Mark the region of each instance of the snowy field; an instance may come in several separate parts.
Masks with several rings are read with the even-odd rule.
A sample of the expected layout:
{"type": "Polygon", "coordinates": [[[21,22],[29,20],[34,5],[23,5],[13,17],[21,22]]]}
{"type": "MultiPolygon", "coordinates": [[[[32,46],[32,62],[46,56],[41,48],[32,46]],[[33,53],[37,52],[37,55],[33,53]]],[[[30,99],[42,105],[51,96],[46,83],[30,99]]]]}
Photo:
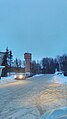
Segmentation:
{"type": "Polygon", "coordinates": [[[14,78],[13,77],[3,78],[0,81],[0,119],[56,119],[56,118],[60,119],[61,116],[61,119],[67,119],[67,77],[65,77],[62,75],[36,75],[36,76],[29,78],[25,80],[18,81],[14,80],[14,78]]]}

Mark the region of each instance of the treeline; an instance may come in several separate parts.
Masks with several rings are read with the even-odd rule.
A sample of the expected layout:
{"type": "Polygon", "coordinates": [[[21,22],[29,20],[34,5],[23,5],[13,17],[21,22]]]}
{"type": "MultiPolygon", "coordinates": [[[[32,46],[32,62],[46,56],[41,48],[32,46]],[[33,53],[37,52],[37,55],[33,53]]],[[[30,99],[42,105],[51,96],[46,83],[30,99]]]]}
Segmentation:
{"type": "Polygon", "coordinates": [[[14,59],[13,60],[13,55],[12,50],[9,50],[7,46],[5,53],[4,58],[3,56],[2,66],[6,66],[5,67],[2,72],[2,76],[7,76],[8,71],[9,72],[16,71],[14,72],[21,71],[22,70],[21,66],[22,68],[22,61],[19,59],[18,58],[14,59]]]}
{"type": "Polygon", "coordinates": [[[36,63],[36,61],[33,61],[31,66],[31,70],[33,74],[41,74],[39,73],[46,74],[52,74],[56,72],[54,71],[64,71],[62,72],[67,71],[67,55],[65,54],[61,56],[57,56],[57,57],[53,59],[54,58],[50,58],[46,57],[42,59],[40,63],[36,63]]]}
{"type": "MultiPolygon", "coordinates": [[[[44,57],[41,61],[37,61],[37,63],[35,60],[31,62],[31,73],[36,74],[42,74],[40,73],[45,74],[52,74],[56,72],[54,71],[67,71],[67,55],[65,54],[61,56],[58,56],[55,58],[44,57]]],[[[19,72],[20,71],[24,72],[25,68],[24,70],[25,65],[24,67],[25,64],[26,63],[17,58],[15,59],[13,59],[13,55],[12,50],[9,50],[7,46],[3,60],[2,65],[6,67],[3,69],[3,71],[2,75],[5,76],[7,75],[7,72],[18,71],[19,72]]]]}

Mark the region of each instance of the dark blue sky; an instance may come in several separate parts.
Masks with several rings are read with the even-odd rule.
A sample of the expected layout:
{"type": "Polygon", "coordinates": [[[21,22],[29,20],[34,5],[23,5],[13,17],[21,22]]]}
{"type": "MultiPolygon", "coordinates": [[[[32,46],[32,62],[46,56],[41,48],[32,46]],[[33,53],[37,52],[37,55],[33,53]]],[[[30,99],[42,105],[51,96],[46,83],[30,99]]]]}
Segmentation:
{"type": "Polygon", "coordinates": [[[7,47],[13,51],[14,58],[15,57],[23,59],[23,54],[26,52],[31,52],[33,55],[33,59],[40,59],[47,56],[50,57],[54,57],[58,55],[58,54],[63,55],[61,54],[67,53],[67,0],[0,0],[0,51],[5,51],[6,47],[9,46],[7,47]]]}

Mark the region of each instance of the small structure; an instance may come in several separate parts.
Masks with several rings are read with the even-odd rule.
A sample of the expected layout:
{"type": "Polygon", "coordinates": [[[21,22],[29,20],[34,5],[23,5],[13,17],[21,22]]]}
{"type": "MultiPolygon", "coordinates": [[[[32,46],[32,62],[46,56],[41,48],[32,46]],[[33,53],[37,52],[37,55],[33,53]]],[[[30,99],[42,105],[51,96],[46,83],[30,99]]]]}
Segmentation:
{"type": "Polygon", "coordinates": [[[6,67],[5,66],[1,66],[3,61],[3,58],[5,54],[5,52],[0,52],[0,79],[1,77],[2,69],[6,67]]]}
{"type": "Polygon", "coordinates": [[[31,73],[31,66],[32,54],[30,53],[26,53],[24,54],[25,64],[25,73],[31,73]]]}
{"type": "Polygon", "coordinates": [[[0,79],[1,77],[2,69],[6,67],[4,66],[0,66],[0,79]]]}

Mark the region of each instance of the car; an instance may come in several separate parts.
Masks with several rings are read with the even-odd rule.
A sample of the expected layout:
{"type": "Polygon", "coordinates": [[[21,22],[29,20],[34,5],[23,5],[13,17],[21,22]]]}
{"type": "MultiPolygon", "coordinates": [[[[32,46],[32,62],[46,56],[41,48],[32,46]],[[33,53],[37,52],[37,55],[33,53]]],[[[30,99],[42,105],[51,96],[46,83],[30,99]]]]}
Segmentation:
{"type": "Polygon", "coordinates": [[[25,75],[26,73],[26,78],[34,76],[33,75],[33,73],[26,72],[25,75]]]}
{"type": "Polygon", "coordinates": [[[26,77],[26,75],[22,73],[18,73],[14,75],[14,78],[17,80],[24,80],[26,77]]]}

